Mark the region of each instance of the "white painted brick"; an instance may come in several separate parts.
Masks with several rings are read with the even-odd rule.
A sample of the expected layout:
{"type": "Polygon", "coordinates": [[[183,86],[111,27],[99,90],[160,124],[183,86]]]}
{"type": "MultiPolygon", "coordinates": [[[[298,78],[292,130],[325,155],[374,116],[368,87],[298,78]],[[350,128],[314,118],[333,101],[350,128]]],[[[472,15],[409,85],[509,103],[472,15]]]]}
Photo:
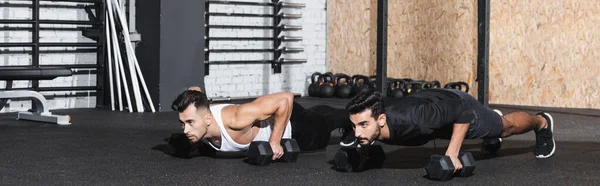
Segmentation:
{"type": "Polygon", "coordinates": [[[248,84],[256,82],[257,81],[253,78],[244,78],[242,81],[242,83],[248,84]]]}
{"type": "Polygon", "coordinates": [[[8,19],[31,19],[32,15],[32,11],[28,8],[9,8],[9,15],[8,19]]]}
{"type": "Polygon", "coordinates": [[[236,89],[236,85],[234,84],[227,84],[229,85],[224,85],[223,88],[224,91],[235,91],[236,89]]]}
{"type": "Polygon", "coordinates": [[[237,91],[241,91],[244,90],[244,85],[242,84],[238,84],[234,85],[236,86],[235,90],[237,91]]]}
{"type": "MultiPolygon", "coordinates": [[[[236,65],[210,65],[210,75],[205,77],[206,92],[209,97],[222,96],[257,96],[269,93],[283,91],[290,91],[305,94],[309,74],[315,71],[324,71],[326,67],[326,22],[326,0],[289,0],[289,2],[305,3],[308,7],[301,9],[285,9],[285,12],[302,13],[304,18],[296,20],[283,20],[287,24],[302,25],[304,29],[300,31],[285,31],[284,35],[302,36],[305,40],[301,42],[285,43],[281,46],[292,46],[305,48],[305,52],[283,55],[287,58],[304,58],[308,60],[306,64],[292,65],[285,65],[283,74],[274,74],[270,65],[244,64],[236,65]]],[[[272,30],[250,29],[210,29],[209,34],[213,37],[272,37],[272,30]]],[[[93,64],[96,60],[95,54],[66,54],[59,58],[55,57],[44,58],[41,62],[45,64],[93,64]]],[[[222,24],[265,25],[272,24],[272,19],[268,18],[241,17],[220,17],[212,16],[209,24],[222,24]]],[[[211,53],[209,60],[263,60],[272,58],[272,53],[211,53]]],[[[232,41],[222,42],[212,41],[209,48],[272,48],[272,41],[232,41]]],[[[267,7],[251,6],[211,5],[211,12],[250,13],[272,13],[272,9],[267,7]]],[[[63,42],[90,41],[78,32],[59,32],[50,31],[41,34],[41,40],[63,42]]],[[[53,107],[94,107],[94,98],[65,98],[54,100],[53,107]]],[[[79,75],[72,77],[59,79],[52,83],[59,85],[71,84],[71,86],[76,86],[95,83],[95,76],[79,75]]],[[[85,13],[80,11],[72,11],[60,13],[51,10],[46,10],[47,19],[87,20],[85,13]]],[[[4,57],[0,54],[0,65],[31,64],[31,59],[28,55],[15,57],[4,57]]],[[[30,18],[32,12],[27,10],[15,11],[11,9],[8,15],[12,18],[19,17],[30,18]]],[[[30,41],[30,35],[18,38],[11,37],[11,39],[25,42],[30,41]]],[[[20,86],[31,86],[29,81],[15,82],[20,86]]],[[[266,0],[245,0],[243,1],[264,2],[266,0]]],[[[0,33],[0,39],[6,39],[1,36],[7,36],[0,33]]],[[[0,16],[7,14],[0,12],[0,16]]]]}
{"type": "Polygon", "coordinates": [[[230,84],[231,82],[231,78],[228,76],[222,76],[218,78],[217,77],[216,82],[218,84],[230,84]]]}

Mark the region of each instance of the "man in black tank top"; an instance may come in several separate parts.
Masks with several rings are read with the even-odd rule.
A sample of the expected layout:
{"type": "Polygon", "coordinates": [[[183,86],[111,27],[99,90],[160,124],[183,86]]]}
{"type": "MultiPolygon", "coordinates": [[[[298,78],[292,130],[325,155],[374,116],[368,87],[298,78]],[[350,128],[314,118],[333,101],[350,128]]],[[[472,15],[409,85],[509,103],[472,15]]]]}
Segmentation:
{"type": "Polygon", "coordinates": [[[347,109],[350,113],[350,119],[353,124],[354,136],[347,133],[340,144],[344,146],[353,146],[357,141],[360,145],[359,152],[366,155],[366,148],[376,140],[387,144],[407,146],[421,146],[434,139],[449,139],[450,143],[445,154],[450,157],[457,170],[463,167],[457,157],[464,139],[492,139],[505,138],[515,134],[521,134],[531,131],[535,131],[537,144],[534,153],[537,158],[547,158],[553,155],[555,148],[552,130],[554,123],[551,115],[544,112],[533,115],[523,112],[514,112],[504,116],[482,105],[470,95],[459,90],[447,89],[427,89],[402,98],[388,98],[384,100],[377,91],[368,91],[353,98],[347,105],[347,109]]]}

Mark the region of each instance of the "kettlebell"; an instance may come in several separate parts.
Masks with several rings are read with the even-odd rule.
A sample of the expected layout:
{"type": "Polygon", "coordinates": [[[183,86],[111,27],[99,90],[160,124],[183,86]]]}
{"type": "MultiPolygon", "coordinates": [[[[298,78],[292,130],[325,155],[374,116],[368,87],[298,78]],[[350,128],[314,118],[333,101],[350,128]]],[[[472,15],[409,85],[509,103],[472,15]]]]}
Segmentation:
{"type": "Polygon", "coordinates": [[[351,78],[354,85],[352,89],[352,93],[351,95],[352,97],[357,95],[361,93],[369,90],[370,81],[368,77],[363,75],[355,75],[351,78]]]}
{"type": "Polygon", "coordinates": [[[461,91],[463,86],[466,88],[462,91],[464,91],[468,93],[469,89],[470,89],[469,84],[465,82],[460,81],[455,83],[459,84],[457,85],[461,85],[461,89],[460,87],[461,91]]]}
{"type": "Polygon", "coordinates": [[[376,77],[376,75],[372,75],[370,76],[369,77],[369,88],[373,89],[377,89],[376,82],[377,75],[376,77]]]}
{"type": "Polygon", "coordinates": [[[406,93],[406,95],[413,93],[418,92],[424,89],[426,82],[422,80],[415,80],[417,81],[412,81],[408,83],[406,93]]]}
{"type": "Polygon", "coordinates": [[[394,89],[396,89],[396,83],[397,79],[391,78],[389,78],[388,81],[388,90],[387,88],[388,92],[388,97],[393,97],[393,95],[392,94],[394,89]]]}
{"type": "Polygon", "coordinates": [[[311,75],[311,83],[308,88],[308,93],[310,97],[319,97],[320,91],[320,77],[322,74],[318,72],[316,72],[311,75]]]}
{"type": "Polygon", "coordinates": [[[407,91],[406,90],[407,82],[401,79],[396,79],[392,81],[391,82],[390,87],[391,93],[390,91],[390,96],[396,98],[401,98],[405,96],[407,91]]]}
{"type": "Polygon", "coordinates": [[[458,81],[460,82],[453,82],[447,83],[444,87],[444,88],[451,89],[457,89],[463,91],[468,92],[470,87],[469,86],[466,82],[458,81]],[[464,91],[463,89],[464,86],[464,91]]]}
{"type": "Polygon", "coordinates": [[[335,92],[335,86],[334,75],[330,72],[328,72],[320,76],[321,81],[320,92],[320,97],[325,98],[330,98],[334,96],[335,92]]]}
{"type": "Polygon", "coordinates": [[[352,85],[353,83],[351,77],[345,74],[336,74],[336,89],[335,93],[336,97],[341,98],[349,98],[351,94],[352,90],[352,85]],[[341,80],[346,80],[342,82],[341,80]]]}
{"type": "Polygon", "coordinates": [[[435,80],[434,81],[426,82],[424,85],[424,89],[437,88],[441,88],[441,85],[439,81],[435,80]]]}

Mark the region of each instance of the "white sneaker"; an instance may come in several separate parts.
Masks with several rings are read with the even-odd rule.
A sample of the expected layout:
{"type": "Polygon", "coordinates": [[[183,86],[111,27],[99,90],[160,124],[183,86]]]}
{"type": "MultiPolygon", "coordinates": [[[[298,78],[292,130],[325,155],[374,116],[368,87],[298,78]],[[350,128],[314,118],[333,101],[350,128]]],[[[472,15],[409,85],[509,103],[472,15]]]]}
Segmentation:
{"type": "Polygon", "coordinates": [[[496,109],[493,109],[493,111],[497,113],[501,116],[503,116],[503,114],[500,110],[496,109]]]}

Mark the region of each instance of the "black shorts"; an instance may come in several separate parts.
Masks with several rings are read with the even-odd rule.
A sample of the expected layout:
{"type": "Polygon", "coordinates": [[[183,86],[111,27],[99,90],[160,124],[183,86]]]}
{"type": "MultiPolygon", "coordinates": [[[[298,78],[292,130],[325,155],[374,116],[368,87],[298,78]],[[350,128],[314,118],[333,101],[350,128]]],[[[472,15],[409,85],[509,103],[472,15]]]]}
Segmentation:
{"type": "Polygon", "coordinates": [[[351,126],[352,124],[349,118],[349,113],[344,109],[340,109],[324,105],[319,105],[312,107],[306,109],[299,104],[294,102],[292,114],[290,118],[292,129],[292,138],[296,140],[301,150],[306,151],[311,151],[325,148],[329,143],[331,132],[334,129],[346,126],[351,126]]]}
{"type": "Polygon", "coordinates": [[[463,99],[463,103],[468,109],[462,113],[466,114],[460,118],[470,118],[470,125],[467,133],[466,138],[471,139],[496,138],[500,137],[502,133],[503,129],[503,123],[500,115],[491,109],[483,105],[479,102],[472,96],[465,92],[459,90],[449,89],[459,95],[463,99]]]}

